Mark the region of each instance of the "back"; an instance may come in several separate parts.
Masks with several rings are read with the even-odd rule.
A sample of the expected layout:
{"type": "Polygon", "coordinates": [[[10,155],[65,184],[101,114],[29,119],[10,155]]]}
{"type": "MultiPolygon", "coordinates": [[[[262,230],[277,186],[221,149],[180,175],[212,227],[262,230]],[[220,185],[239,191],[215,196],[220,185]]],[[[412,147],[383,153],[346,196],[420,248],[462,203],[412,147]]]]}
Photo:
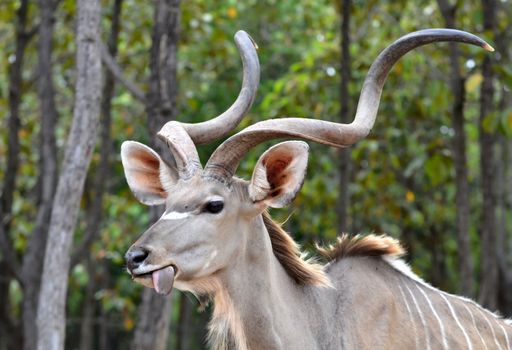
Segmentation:
{"type": "Polygon", "coordinates": [[[331,312],[334,319],[339,320],[330,329],[330,336],[327,331],[325,337],[332,337],[330,348],[351,349],[511,349],[512,327],[503,320],[470,300],[440,291],[429,285],[413,274],[403,261],[395,257],[384,256],[347,256],[332,262],[326,266],[326,271],[334,285],[334,289],[326,291],[324,297],[335,300],[336,307],[323,312],[331,312]]]}

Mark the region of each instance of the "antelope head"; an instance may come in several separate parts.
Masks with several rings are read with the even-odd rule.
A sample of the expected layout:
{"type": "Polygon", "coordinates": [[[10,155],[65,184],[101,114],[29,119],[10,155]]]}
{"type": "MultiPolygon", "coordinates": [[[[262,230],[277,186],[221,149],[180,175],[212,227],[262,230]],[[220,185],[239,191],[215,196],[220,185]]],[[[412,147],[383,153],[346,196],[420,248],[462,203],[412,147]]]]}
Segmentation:
{"type": "Polygon", "coordinates": [[[161,218],[134,243],[126,254],[128,270],[136,281],[165,294],[170,292],[175,280],[177,288],[197,292],[201,282],[228,268],[246,248],[247,237],[266,207],[282,207],[291,202],[302,185],[307,164],[308,145],[301,141],[289,141],[277,144],[261,154],[249,182],[234,177],[238,165],[244,155],[253,147],[265,141],[278,138],[298,138],[336,147],[347,147],[365,137],[370,131],[375,121],[384,82],[390,69],[399,58],[416,47],[438,41],[455,41],[468,43],[492,50],[490,46],[478,37],[462,31],[443,29],[429,29],[408,34],[387,47],[377,58],[370,68],[362,89],[354,121],[348,125],[303,118],[286,118],[262,121],[248,127],[224,141],[214,152],[203,169],[196,150],[196,145],[210,142],[226,135],[235,128],[253,103],[259,81],[259,65],[254,42],[245,32],[240,31],[234,37],[241,55],[244,69],[242,89],[235,103],[223,114],[204,123],[188,124],[170,121],[160,131],[157,136],[167,143],[174,159],[174,164],[168,164],[151,148],[133,141],[123,142],[121,153],[125,174],[130,188],[139,201],[148,205],[165,205],[165,211],[161,218]]]}

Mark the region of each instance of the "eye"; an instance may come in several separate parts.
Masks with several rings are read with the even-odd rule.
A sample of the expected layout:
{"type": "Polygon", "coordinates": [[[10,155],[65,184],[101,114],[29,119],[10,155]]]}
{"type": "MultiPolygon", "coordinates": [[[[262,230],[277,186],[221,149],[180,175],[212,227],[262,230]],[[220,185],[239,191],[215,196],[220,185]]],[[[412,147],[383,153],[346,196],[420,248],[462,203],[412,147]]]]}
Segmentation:
{"type": "Polygon", "coordinates": [[[224,206],[224,204],[222,200],[211,200],[213,201],[209,201],[204,207],[203,211],[206,212],[214,214],[221,212],[224,206]]]}

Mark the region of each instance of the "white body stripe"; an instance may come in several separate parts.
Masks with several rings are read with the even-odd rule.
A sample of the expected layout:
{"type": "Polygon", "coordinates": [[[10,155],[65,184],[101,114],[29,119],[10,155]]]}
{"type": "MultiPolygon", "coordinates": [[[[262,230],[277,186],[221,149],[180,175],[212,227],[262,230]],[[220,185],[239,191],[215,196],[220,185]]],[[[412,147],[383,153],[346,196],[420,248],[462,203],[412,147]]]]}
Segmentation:
{"type": "Polygon", "coordinates": [[[424,329],[426,341],[426,349],[429,350],[431,349],[430,340],[430,336],[428,330],[427,325],[421,310],[412,292],[408,286],[406,284],[405,288],[406,287],[408,291],[412,298],[421,320],[424,329]]]}
{"type": "Polygon", "coordinates": [[[406,296],[400,283],[398,283],[398,286],[403,299],[407,309],[410,321],[413,326],[414,337],[417,350],[420,349],[419,338],[416,329],[413,315],[406,296]]]}
{"type": "Polygon", "coordinates": [[[421,292],[427,301],[429,306],[438,322],[440,327],[441,332],[443,349],[448,350],[448,347],[446,335],[443,323],[436,311],[432,303],[428,297],[424,290],[423,290],[417,285],[415,285],[417,289],[421,292]]]}
{"type": "Polygon", "coordinates": [[[473,300],[462,296],[450,294],[436,288],[426,282],[420,277],[413,272],[410,267],[406,262],[401,259],[396,258],[392,256],[385,256],[381,259],[386,262],[393,268],[398,271],[403,275],[419,283],[423,286],[431,290],[441,294],[447,295],[453,298],[460,300],[473,306],[481,312],[479,313],[487,314],[497,321],[501,320],[508,325],[512,325],[512,320],[508,319],[503,319],[496,314],[484,308],[473,300]]]}
{"type": "Polygon", "coordinates": [[[440,294],[447,304],[453,317],[455,320],[458,326],[461,330],[462,331],[466,341],[468,348],[468,349],[473,350],[473,347],[469,338],[467,334],[459,320],[451,304],[444,294],[440,293],[442,294],[440,294]]]}
{"type": "Polygon", "coordinates": [[[465,303],[461,304],[463,305],[470,315],[474,326],[483,345],[486,350],[488,350],[488,348],[479,330],[472,312],[471,311],[465,303]]]}
{"type": "Polygon", "coordinates": [[[190,216],[190,212],[179,212],[171,211],[173,212],[165,213],[164,213],[160,219],[161,220],[177,220],[186,218],[190,216]]]}
{"type": "Polygon", "coordinates": [[[491,330],[495,343],[498,348],[498,349],[502,350],[502,348],[499,343],[496,337],[496,335],[493,328],[491,323],[490,322],[487,318],[485,314],[480,310],[478,310],[482,315],[484,319],[485,319],[491,330]]]}
{"type": "Polygon", "coordinates": [[[498,322],[499,327],[500,326],[504,333],[507,347],[507,349],[511,349],[508,336],[506,331],[504,327],[500,324],[498,322]]]}

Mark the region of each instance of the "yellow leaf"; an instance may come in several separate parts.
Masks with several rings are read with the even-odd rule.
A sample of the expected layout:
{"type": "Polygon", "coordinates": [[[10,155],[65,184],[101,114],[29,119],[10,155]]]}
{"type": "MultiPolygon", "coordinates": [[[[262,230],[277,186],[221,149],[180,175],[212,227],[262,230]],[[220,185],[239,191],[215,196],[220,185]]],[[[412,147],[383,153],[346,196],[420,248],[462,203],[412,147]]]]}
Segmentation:
{"type": "Polygon", "coordinates": [[[18,135],[20,139],[26,139],[24,138],[28,137],[28,133],[25,129],[21,129],[18,131],[18,135]]]}
{"type": "Polygon", "coordinates": [[[402,64],[400,60],[399,62],[396,63],[393,69],[394,71],[394,73],[398,74],[396,75],[401,75],[403,71],[403,62],[402,64]]]}
{"type": "Polygon", "coordinates": [[[134,325],[134,320],[128,317],[126,318],[125,318],[123,323],[124,329],[129,331],[129,330],[133,329],[134,325]]]}
{"type": "Polygon", "coordinates": [[[474,92],[480,85],[483,79],[483,77],[481,73],[475,73],[468,78],[465,84],[465,85],[467,92],[474,92]]]}
{"type": "Polygon", "coordinates": [[[507,122],[508,128],[512,130],[512,112],[510,112],[507,117],[507,122]]]}
{"type": "Polygon", "coordinates": [[[409,202],[413,202],[415,200],[415,196],[413,192],[409,191],[407,191],[406,196],[406,200],[409,202]]]}
{"type": "Polygon", "coordinates": [[[228,17],[233,18],[235,18],[237,15],[237,11],[235,7],[229,7],[227,11],[227,13],[228,17]]]}

